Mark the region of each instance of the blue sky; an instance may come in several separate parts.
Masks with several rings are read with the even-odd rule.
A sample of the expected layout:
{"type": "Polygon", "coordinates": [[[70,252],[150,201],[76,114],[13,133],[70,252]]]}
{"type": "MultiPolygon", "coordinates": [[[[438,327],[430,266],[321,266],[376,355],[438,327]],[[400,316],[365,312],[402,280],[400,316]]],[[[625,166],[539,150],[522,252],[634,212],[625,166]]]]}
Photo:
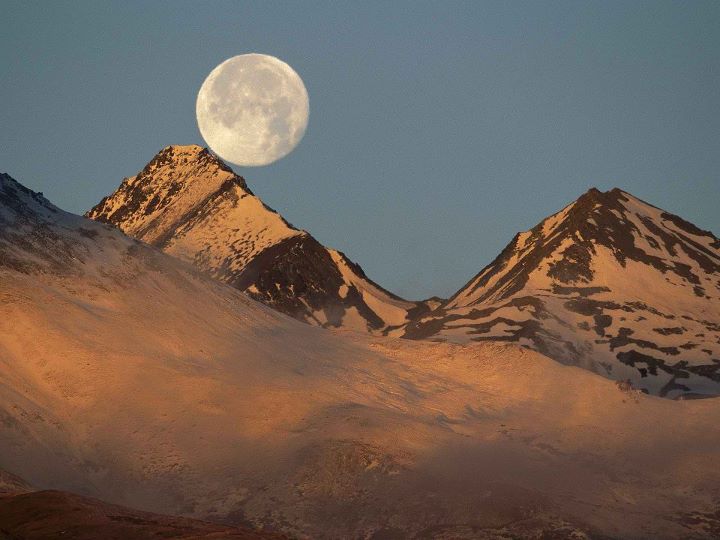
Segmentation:
{"type": "Polygon", "coordinates": [[[0,169],[69,211],[82,213],[117,187],[123,177],[135,174],[161,148],[169,144],[203,144],[193,113],[196,93],[208,72],[226,58],[251,51],[274,55],[289,63],[302,77],[310,94],[311,117],[305,139],[290,156],[266,168],[234,168],[269,205],[327,245],[343,250],[382,285],[409,298],[451,294],[500,252],[516,231],[527,229],[593,186],[606,190],[617,186],[718,233],[720,216],[720,2],[253,2],[1,2],[0,30],[0,169]]]}

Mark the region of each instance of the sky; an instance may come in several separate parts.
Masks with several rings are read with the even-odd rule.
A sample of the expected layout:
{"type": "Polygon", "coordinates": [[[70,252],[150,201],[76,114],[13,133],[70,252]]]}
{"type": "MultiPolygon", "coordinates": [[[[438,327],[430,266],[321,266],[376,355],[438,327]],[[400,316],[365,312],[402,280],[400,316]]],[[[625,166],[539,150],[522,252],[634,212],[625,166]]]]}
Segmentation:
{"type": "Polygon", "coordinates": [[[275,56],[290,64],[303,79],[310,97],[310,119],[305,138],[290,156],[264,168],[233,167],[265,202],[326,245],[342,250],[380,284],[409,299],[451,295],[497,255],[517,231],[528,229],[594,186],[604,190],[618,187],[719,234],[720,225],[720,2],[580,2],[368,2],[133,2],[11,2],[0,0],[0,169],[66,210],[81,214],[118,186],[123,177],[135,175],[161,148],[171,144],[204,144],[195,121],[195,100],[202,81],[215,66],[229,57],[254,51],[275,56]]]}

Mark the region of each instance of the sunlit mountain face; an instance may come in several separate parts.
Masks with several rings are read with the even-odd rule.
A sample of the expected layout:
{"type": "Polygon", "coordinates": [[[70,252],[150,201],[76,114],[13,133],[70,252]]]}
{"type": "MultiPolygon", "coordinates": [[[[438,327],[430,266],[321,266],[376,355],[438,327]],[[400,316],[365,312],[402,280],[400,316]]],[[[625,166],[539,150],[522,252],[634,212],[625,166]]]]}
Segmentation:
{"type": "Polygon", "coordinates": [[[516,235],[500,255],[438,309],[408,325],[403,335],[407,338],[458,341],[507,341],[535,349],[563,363],[580,366],[617,380],[629,380],[638,388],[666,397],[713,395],[720,393],[720,241],[711,233],[620,190],[604,192],[593,189],[530,230],[516,235]]]}
{"type": "Polygon", "coordinates": [[[295,318],[315,325],[381,333],[407,323],[414,315],[427,311],[433,302],[409,302],[387,291],[369,279],[360,266],[348,259],[342,252],[324,247],[308,232],[294,227],[251,192],[245,181],[209,151],[198,146],[169,146],[156,155],[138,175],[125,179],[115,193],[104,199],[86,214],[89,218],[115,225],[127,234],[162,249],[168,253],[191,262],[214,277],[243,291],[253,298],[295,318]]]}
{"type": "MultiPolygon", "coordinates": [[[[567,366],[517,343],[472,342],[462,345],[373,335],[367,332],[333,332],[295,320],[260,303],[195,266],[125,234],[116,227],[64,212],[4,174],[0,179],[0,453],[3,469],[19,476],[0,475],[0,519],[5,529],[24,535],[29,522],[40,532],[62,523],[81,531],[167,532],[170,528],[177,536],[235,538],[248,528],[293,537],[591,538],[595,537],[714,538],[716,509],[718,417],[720,401],[714,399],[675,401],[647,395],[626,382],[618,384],[582,368],[567,366]],[[169,517],[173,515],[245,527],[240,531],[169,517]]],[[[569,297],[596,301],[595,293],[569,297]]],[[[624,206],[633,200],[620,193],[624,206]]]]}

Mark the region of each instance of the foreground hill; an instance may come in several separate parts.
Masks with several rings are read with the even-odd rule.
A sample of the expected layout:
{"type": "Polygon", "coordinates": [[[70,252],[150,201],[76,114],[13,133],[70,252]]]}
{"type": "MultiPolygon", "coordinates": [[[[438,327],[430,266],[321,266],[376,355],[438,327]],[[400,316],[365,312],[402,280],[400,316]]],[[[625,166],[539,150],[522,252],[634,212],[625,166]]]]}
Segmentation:
{"type": "Polygon", "coordinates": [[[116,192],[104,199],[87,213],[87,217],[115,225],[127,234],[192,263],[219,279],[247,293],[255,299],[291,316],[316,325],[378,332],[389,326],[403,325],[416,313],[426,310],[426,304],[406,301],[388,292],[367,278],[362,269],[339,251],[326,248],[308,233],[292,226],[251,192],[245,182],[217,157],[199,146],[169,146],[157,154],[138,175],[124,180],[116,192]]]}
{"type": "Polygon", "coordinates": [[[33,491],[28,489],[14,492],[4,491],[0,485],[0,540],[54,540],[60,538],[76,540],[154,540],[158,538],[197,540],[281,540],[282,536],[184,518],[149,513],[109,504],[94,499],[56,490],[33,491]]]}
{"type": "Polygon", "coordinates": [[[581,366],[618,380],[630,379],[636,386],[669,398],[687,394],[720,394],[720,239],[688,222],[616,189],[605,193],[592,189],[574,202],[528,231],[516,235],[500,255],[436,311],[407,326],[405,337],[460,341],[475,340],[509,341],[530,347],[564,363],[581,366]]]}
{"type": "Polygon", "coordinates": [[[0,190],[0,465],[41,488],[66,490],[139,509],[232,524],[251,524],[306,538],[715,538],[718,532],[720,400],[671,401],[647,396],[581,369],[563,366],[538,353],[509,344],[477,343],[463,345],[390,339],[349,332],[327,331],[300,323],[251,300],[237,290],[204,277],[187,264],[121,234],[117,229],[61,211],[4,175],[0,190]]]}

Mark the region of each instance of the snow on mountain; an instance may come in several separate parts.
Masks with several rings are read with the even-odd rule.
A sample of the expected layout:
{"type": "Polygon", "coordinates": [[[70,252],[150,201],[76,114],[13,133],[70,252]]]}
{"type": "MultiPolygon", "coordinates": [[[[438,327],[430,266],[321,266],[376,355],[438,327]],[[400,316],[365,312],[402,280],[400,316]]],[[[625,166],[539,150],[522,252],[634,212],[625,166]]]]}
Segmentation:
{"type": "MultiPolygon", "coordinates": [[[[300,323],[248,298],[236,289],[208,277],[190,265],[123,234],[115,228],[60,211],[40,196],[2,175],[0,189],[0,464],[40,489],[60,489],[143,510],[235,524],[254,524],[302,538],[585,538],[592,537],[713,538],[717,529],[719,400],[670,401],[647,396],[586,371],[566,366],[513,344],[475,343],[464,345],[403,340],[340,330],[330,332],[300,323]]],[[[92,510],[84,498],[49,500],[53,508],[84,508],[102,522],[107,505],[92,510]]],[[[143,519],[119,508],[110,515],[143,519]]],[[[26,504],[46,504],[36,497],[26,504]]]]}
{"type": "Polygon", "coordinates": [[[459,341],[476,340],[512,341],[535,349],[564,363],[578,365],[621,381],[627,379],[651,392],[670,397],[691,393],[720,394],[720,242],[714,235],[618,189],[603,193],[593,188],[577,200],[530,230],[517,235],[499,256],[435,312],[407,326],[404,337],[459,341]]]}
{"type": "Polygon", "coordinates": [[[193,263],[213,276],[242,290],[255,299],[296,318],[316,325],[379,332],[389,326],[401,326],[409,320],[408,312],[416,313],[425,308],[425,304],[406,301],[386,291],[368,279],[360,267],[350,261],[340,252],[325,248],[307,232],[295,228],[253,194],[242,179],[217,157],[199,146],[171,146],[164,149],[136,176],[124,180],[116,192],[103,200],[87,213],[87,217],[115,225],[129,235],[156,246],[173,255],[193,263]]]}

